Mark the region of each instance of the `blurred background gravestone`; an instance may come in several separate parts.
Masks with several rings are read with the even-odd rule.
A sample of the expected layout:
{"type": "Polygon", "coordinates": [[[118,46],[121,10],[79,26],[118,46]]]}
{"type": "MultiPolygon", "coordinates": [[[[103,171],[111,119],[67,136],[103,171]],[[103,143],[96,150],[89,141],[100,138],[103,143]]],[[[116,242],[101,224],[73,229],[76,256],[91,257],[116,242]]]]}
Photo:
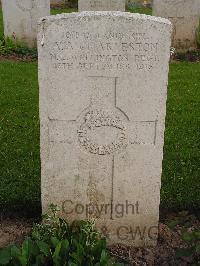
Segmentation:
{"type": "Polygon", "coordinates": [[[2,0],[3,19],[4,25],[4,33],[5,37],[12,38],[15,42],[16,40],[25,44],[30,48],[36,46],[37,26],[37,22],[39,18],[50,15],[50,0],[40,0],[36,1],[32,0],[2,0]]]}
{"type": "Polygon", "coordinates": [[[79,10],[80,12],[83,11],[125,11],[125,0],[79,0],[78,3],[79,10]]]}
{"type": "Polygon", "coordinates": [[[185,52],[195,50],[197,47],[196,33],[199,25],[200,13],[200,0],[154,0],[153,5],[153,15],[156,16],[167,18],[172,22],[173,26],[172,46],[179,52],[185,52]]]}

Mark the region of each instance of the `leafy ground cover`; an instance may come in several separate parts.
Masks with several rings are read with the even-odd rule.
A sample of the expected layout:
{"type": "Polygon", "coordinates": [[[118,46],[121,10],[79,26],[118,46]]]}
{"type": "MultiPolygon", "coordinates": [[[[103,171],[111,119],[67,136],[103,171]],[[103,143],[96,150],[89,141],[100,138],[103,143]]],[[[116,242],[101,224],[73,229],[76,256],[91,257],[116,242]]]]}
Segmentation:
{"type": "Polygon", "coordinates": [[[115,263],[113,259],[111,259],[107,250],[107,246],[106,239],[96,230],[94,221],[77,221],[70,223],[58,216],[59,211],[56,206],[52,205],[47,214],[43,216],[42,223],[34,225],[31,234],[23,242],[21,246],[11,245],[0,250],[0,265],[17,266],[29,266],[68,266],[66,265],[74,266],[78,265],[82,266],[86,265],[91,266],[122,266],[118,263],[115,263]]]}
{"type": "MultiPolygon", "coordinates": [[[[114,245],[108,248],[109,253],[114,259],[116,261],[123,263],[122,265],[153,265],[157,266],[176,265],[199,265],[200,257],[200,221],[196,215],[184,211],[184,212],[168,213],[163,218],[159,225],[159,235],[157,247],[140,248],[128,247],[124,245],[114,245]]],[[[69,227],[64,226],[60,227],[60,222],[64,222],[53,219],[53,227],[46,224],[39,224],[36,220],[37,226],[33,225],[33,219],[21,219],[17,218],[13,219],[0,219],[0,265],[3,260],[6,265],[10,257],[10,251],[13,251],[15,259],[26,260],[28,255],[29,262],[37,255],[38,260],[45,259],[45,255],[46,254],[37,254],[46,251],[48,252],[50,243],[52,251],[54,250],[53,243],[58,243],[57,255],[53,256],[53,260],[62,259],[67,255],[68,251],[67,245],[65,245],[66,249],[63,251],[63,241],[58,241],[63,234],[68,235],[67,239],[70,244],[72,239],[77,238],[76,232],[69,235],[69,227]],[[39,237],[40,242],[35,242],[35,237],[33,238],[34,235],[39,237]],[[46,236],[50,236],[53,241],[48,242],[46,236]],[[38,243],[40,248],[42,246],[47,248],[38,251],[38,243]],[[57,234],[59,239],[55,240],[55,234],[57,234]],[[12,245],[11,250],[9,247],[5,249],[8,245],[12,245]],[[27,253],[27,247],[31,248],[27,253]],[[14,247],[13,244],[17,245],[18,248],[14,247]]],[[[92,239],[97,235],[91,228],[90,223],[84,222],[82,229],[87,232],[87,238],[92,239]]],[[[78,234],[79,242],[83,248],[82,251],[87,250],[88,257],[91,257],[91,248],[85,247],[85,240],[81,240],[80,234],[78,234]]],[[[97,259],[102,252],[108,255],[107,250],[101,251],[104,245],[98,245],[98,255],[94,257],[97,259]]],[[[77,254],[75,246],[75,259],[82,257],[83,259],[82,253],[77,254]]],[[[102,265],[109,266],[108,261],[102,265]]],[[[51,260],[51,255],[46,258],[51,260]]],[[[102,240],[95,243],[102,243],[102,240]]],[[[64,264],[61,260],[61,265],[65,265],[64,264]]],[[[82,266],[87,264],[78,264],[82,266]]],[[[71,248],[75,245],[70,245],[71,248]]],[[[9,264],[10,266],[14,264],[9,264]]],[[[110,256],[103,257],[105,258],[110,256]]]]}

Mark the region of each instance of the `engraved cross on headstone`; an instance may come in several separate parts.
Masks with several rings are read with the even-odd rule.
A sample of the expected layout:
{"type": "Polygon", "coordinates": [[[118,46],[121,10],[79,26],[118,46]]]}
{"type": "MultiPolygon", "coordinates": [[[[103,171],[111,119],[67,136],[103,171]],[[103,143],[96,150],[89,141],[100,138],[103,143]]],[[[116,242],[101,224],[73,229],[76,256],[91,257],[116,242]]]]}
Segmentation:
{"type": "MultiPolygon", "coordinates": [[[[118,99],[117,95],[118,77],[94,76],[87,77],[90,81],[90,89],[91,93],[90,98],[90,103],[75,120],[62,121],[49,119],[50,121],[49,126],[50,142],[65,143],[72,145],[74,149],[79,149],[82,154],[83,152],[85,157],[93,158],[95,156],[106,157],[106,161],[110,161],[111,186],[110,204],[113,205],[114,189],[114,181],[115,175],[114,171],[115,167],[115,156],[119,153],[125,153],[130,146],[137,145],[155,145],[156,141],[156,131],[157,121],[154,120],[150,121],[130,121],[129,116],[122,110],[118,106],[118,99]]],[[[91,181],[91,188],[89,193],[88,191],[88,204],[97,204],[93,200],[94,197],[91,196],[93,183],[91,181]]],[[[112,207],[111,209],[110,217],[112,220],[112,207]]]]}

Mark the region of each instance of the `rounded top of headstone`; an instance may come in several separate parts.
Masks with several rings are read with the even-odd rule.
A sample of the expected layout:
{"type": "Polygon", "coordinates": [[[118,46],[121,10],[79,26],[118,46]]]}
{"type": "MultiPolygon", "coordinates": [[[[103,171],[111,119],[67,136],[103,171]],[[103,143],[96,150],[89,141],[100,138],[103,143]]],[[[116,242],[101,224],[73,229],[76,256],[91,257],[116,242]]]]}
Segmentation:
{"type": "Polygon", "coordinates": [[[39,20],[39,24],[41,24],[45,22],[53,22],[61,20],[69,19],[74,18],[80,19],[87,18],[96,18],[98,19],[107,17],[114,18],[123,18],[133,20],[139,20],[151,22],[154,22],[162,24],[171,25],[171,23],[168,19],[142,14],[126,12],[116,11],[85,11],[81,12],[65,13],[50,16],[44,17],[39,20]]]}

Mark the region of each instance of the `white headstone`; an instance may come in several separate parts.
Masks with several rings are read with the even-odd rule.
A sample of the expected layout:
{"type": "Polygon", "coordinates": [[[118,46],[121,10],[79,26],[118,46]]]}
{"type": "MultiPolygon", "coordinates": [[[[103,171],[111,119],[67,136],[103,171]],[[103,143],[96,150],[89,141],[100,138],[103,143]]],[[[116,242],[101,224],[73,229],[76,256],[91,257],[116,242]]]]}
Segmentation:
{"type": "Polygon", "coordinates": [[[79,12],[84,11],[125,11],[125,0],[79,0],[78,3],[79,12]]]}
{"type": "Polygon", "coordinates": [[[57,204],[61,209],[61,215],[71,220],[80,219],[95,218],[98,227],[109,236],[110,244],[119,242],[139,246],[156,244],[159,209],[165,121],[165,111],[166,105],[171,23],[167,20],[143,15],[120,12],[83,12],[47,17],[41,21],[38,35],[41,141],[42,183],[42,204],[44,213],[50,203],[57,204]]]}
{"type": "Polygon", "coordinates": [[[16,39],[26,44],[27,46],[32,47],[36,46],[37,27],[37,23],[38,19],[44,16],[50,15],[50,0],[2,0],[3,19],[4,23],[4,35],[11,38],[16,39]]]}
{"type": "Polygon", "coordinates": [[[172,46],[176,48],[179,52],[185,52],[189,50],[193,50],[197,48],[196,37],[196,30],[199,25],[200,15],[200,0],[154,0],[153,5],[153,15],[161,17],[167,18],[171,21],[173,25],[172,46]]]}

